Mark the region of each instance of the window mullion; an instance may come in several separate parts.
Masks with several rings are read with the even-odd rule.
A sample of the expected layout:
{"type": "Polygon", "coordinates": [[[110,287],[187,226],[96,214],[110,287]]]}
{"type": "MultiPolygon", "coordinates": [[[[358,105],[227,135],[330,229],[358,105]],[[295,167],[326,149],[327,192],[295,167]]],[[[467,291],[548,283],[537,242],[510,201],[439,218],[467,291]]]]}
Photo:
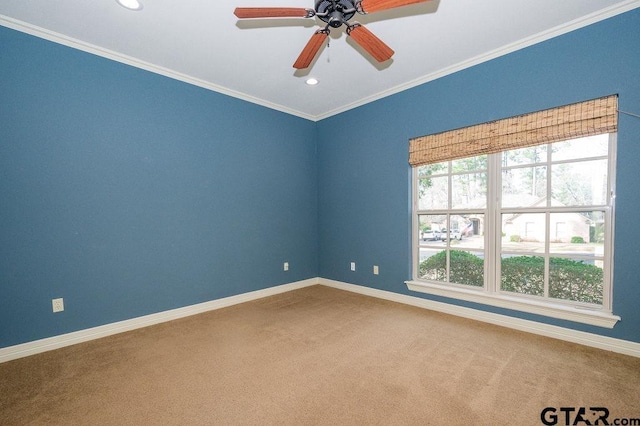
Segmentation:
{"type": "Polygon", "coordinates": [[[500,271],[501,215],[501,153],[488,155],[487,162],[487,199],[485,239],[485,274],[486,292],[495,293],[499,292],[500,286],[500,271]]]}
{"type": "Polygon", "coordinates": [[[550,294],[550,266],[551,254],[550,256],[551,219],[550,210],[552,206],[553,192],[553,185],[552,178],[553,180],[552,167],[552,154],[553,148],[551,143],[547,147],[546,170],[546,195],[547,193],[546,205],[547,209],[545,213],[545,231],[544,258],[544,275],[543,292],[545,298],[548,298],[550,294]]]}
{"type": "MultiPolygon", "coordinates": [[[[447,190],[447,210],[445,222],[446,226],[445,232],[449,232],[450,228],[450,212],[452,208],[453,204],[453,197],[452,193],[453,189],[453,170],[452,163],[450,160],[447,165],[448,169],[447,190]]],[[[445,250],[446,250],[446,281],[451,283],[451,261],[450,240],[448,240],[445,250]]]]}
{"type": "Polygon", "coordinates": [[[616,192],[615,173],[614,173],[617,157],[617,133],[609,134],[609,147],[607,192],[608,196],[606,201],[608,206],[605,211],[605,223],[607,227],[605,231],[604,252],[604,269],[607,275],[605,276],[603,290],[603,306],[610,311],[612,310],[613,284],[613,252],[615,229],[615,223],[614,218],[615,210],[616,192]]]}
{"type": "Polygon", "coordinates": [[[419,221],[418,217],[419,199],[419,176],[418,169],[414,167],[411,172],[412,174],[412,212],[413,210],[412,219],[412,235],[411,239],[413,258],[411,276],[418,280],[419,277],[419,259],[420,255],[419,242],[419,221]]]}

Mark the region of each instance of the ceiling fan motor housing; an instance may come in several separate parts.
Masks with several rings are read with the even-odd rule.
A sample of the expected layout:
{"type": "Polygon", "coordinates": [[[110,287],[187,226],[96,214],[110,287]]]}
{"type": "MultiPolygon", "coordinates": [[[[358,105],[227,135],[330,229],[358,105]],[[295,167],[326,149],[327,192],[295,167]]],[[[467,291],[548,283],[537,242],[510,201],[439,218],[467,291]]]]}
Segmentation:
{"type": "Polygon", "coordinates": [[[319,18],[333,28],[337,28],[352,18],[356,12],[355,2],[351,0],[316,0],[315,6],[315,10],[319,18]]]}

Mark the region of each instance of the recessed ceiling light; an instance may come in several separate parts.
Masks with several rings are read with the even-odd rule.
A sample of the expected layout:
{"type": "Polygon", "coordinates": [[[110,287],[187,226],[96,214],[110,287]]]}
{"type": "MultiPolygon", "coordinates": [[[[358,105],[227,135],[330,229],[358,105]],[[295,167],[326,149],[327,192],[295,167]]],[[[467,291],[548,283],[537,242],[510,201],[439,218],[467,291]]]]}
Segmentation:
{"type": "Polygon", "coordinates": [[[306,84],[309,85],[317,85],[319,82],[320,81],[315,78],[310,78],[306,80],[306,84]]]}
{"type": "Polygon", "coordinates": [[[130,10],[132,10],[137,11],[142,9],[143,5],[137,0],[116,0],[118,4],[130,10]]]}

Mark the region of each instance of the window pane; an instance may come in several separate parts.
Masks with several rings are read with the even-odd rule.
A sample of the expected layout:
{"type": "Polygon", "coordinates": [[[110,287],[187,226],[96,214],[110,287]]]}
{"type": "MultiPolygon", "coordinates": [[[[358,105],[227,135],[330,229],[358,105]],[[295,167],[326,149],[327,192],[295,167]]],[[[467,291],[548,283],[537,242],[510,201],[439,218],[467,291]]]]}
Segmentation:
{"type": "Polygon", "coordinates": [[[577,259],[555,258],[551,258],[549,272],[549,296],[553,298],[589,303],[602,304],[603,284],[603,269],[592,262],[577,259]]]}
{"type": "Polygon", "coordinates": [[[470,222],[469,215],[454,215],[456,214],[450,216],[450,227],[453,231],[461,233],[461,237],[468,236],[467,231],[468,233],[467,227],[470,222]]]}
{"type": "Polygon", "coordinates": [[[433,250],[421,249],[419,268],[419,277],[424,279],[448,282],[465,285],[480,287],[484,286],[484,260],[481,253],[474,254],[466,251],[458,250],[443,250],[437,251],[433,250]],[[447,280],[447,269],[449,272],[449,277],[447,280]]]}
{"type": "Polygon", "coordinates": [[[418,167],[418,177],[427,177],[433,175],[447,173],[448,169],[448,162],[442,162],[444,163],[431,164],[418,167]]]}
{"type": "Polygon", "coordinates": [[[594,136],[560,142],[556,143],[552,145],[552,161],[558,161],[583,158],[603,156],[607,156],[608,152],[608,146],[609,134],[603,134],[594,136]]]}
{"type": "Polygon", "coordinates": [[[418,237],[421,245],[428,244],[434,244],[438,241],[440,246],[443,234],[441,231],[446,228],[446,215],[419,215],[418,230],[419,234],[418,237]]]}
{"type": "MultiPolygon", "coordinates": [[[[470,213],[463,215],[451,215],[450,221],[451,223],[451,228],[449,245],[453,248],[458,249],[464,249],[484,252],[484,233],[485,215],[481,213],[470,213]]],[[[445,233],[442,238],[446,240],[448,236],[445,233]]]]}
{"type": "Polygon", "coordinates": [[[448,206],[448,176],[441,176],[443,177],[425,178],[418,179],[419,189],[418,187],[419,204],[418,208],[421,210],[430,209],[446,209],[448,206]]]}
{"type": "Polygon", "coordinates": [[[527,207],[540,205],[544,206],[546,202],[547,188],[547,169],[544,165],[539,167],[528,167],[502,170],[502,207],[527,207]]]}
{"type": "Polygon", "coordinates": [[[447,281],[446,256],[446,250],[435,250],[420,248],[420,258],[418,276],[423,279],[441,281],[447,281]]]}
{"type": "Polygon", "coordinates": [[[553,203],[565,206],[590,205],[604,205],[607,201],[607,160],[597,160],[593,161],[588,161],[572,163],[556,164],[552,165],[552,193],[553,203]]]}
{"type": "Polygon", "coordinates": [[[538,296],[544,296],[544,258],[540,256],[521,256],[503,255],[501,259],[501,290],[505,291],[538,296]]]}
{"type": "Polygon", "coordinates": [[[546,225],[546,215],[543,213],[518,213],[512,214],[506,213],[502,215],[502,247],[503,251],[544,252],[545,233],[546,225]]]}
{"type": "Polygon", "coordinates": [[[476,254],[460,250],[449,250],[450,260],[450,268],[449,281],[453,283],[481,287],[484,285],[484,260],[481,253],[476,254]]]}
{"type": "Polygon", "coordinates": [[[604,231],[605,227],[603,211],[592,211],[588,212],[577,212],[555,213],[550,214],[550,253],[558,254],[587,256],[595,259],[604,257],[604,241],[605,235],[604,231]]]}
{"type": "Polygon", "coordinates": [[[452,208],[456,209],[463,208],[484,208],[486,205],[487,183],[487,178],[486,173],[476,173],[474,174],[465,174],[452,176],[452,208]]]}
{"type": "Polygon", "coordinates": [[[421,262],[441,251],[441,249],[439,248],[434,248],[420,247],[419,250],[419,262],[421,262]]]}
{"type": "Polygon", "coordinates": [[[502,152],[502,167],[508,167],[520,165],[533,164],[547,161],[547,145],[541,145],[537,146],[513,150],[502,152]]]}
{"type": "Polygon", "coordinates": [[[468,172],[483,171],[487,169],[487,157],[488,156],[484,155],[479,156],[454,160],[451,162],[452,168],[452,172],[455,173],[468,172]]]}

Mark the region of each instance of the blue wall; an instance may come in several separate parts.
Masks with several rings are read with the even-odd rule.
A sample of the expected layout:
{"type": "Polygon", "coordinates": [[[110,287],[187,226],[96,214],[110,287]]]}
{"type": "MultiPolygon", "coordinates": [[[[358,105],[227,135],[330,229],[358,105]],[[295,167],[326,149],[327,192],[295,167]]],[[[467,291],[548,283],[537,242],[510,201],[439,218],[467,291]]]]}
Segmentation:
{"type": "Polygon", "coordinates": [[[614,311],[623,319],[611,330],[409,292],[403,282],[411,278],[409,138],[617,93],[621,110],[640,113],[640,9],[616,17],[315,123],[271,110],[0,27],[0,348],[6,346],[317,276],[462,305],[640,342],[640,228],[636,225],[640,199],[636,194],[640,141],[640,119],[619,115],[614,311]],[[53,315],[49,301],[64,296],[66,311],[53,315]],[[373,264],[380,265],[380,276],[370,272],[373,264]],[[283,261],[290,261],[291,271],[282,272],[283,261]],[[357,262],[357,272],[348,271],[351,260],[357,262]]]}
{"type": "Polygon", "coordinates": [[[6,346],[317,276],[317,188],[315,123],[0,27],[0,347],[6,346]],[[65,312],[52,314],[51,298],[65,299],[65,312]],[[290,262],[290,272],[283,272],[283,261],[290,262]]]}
{"type": "Polygon", "coordinates": [[[623,319],[611,330],[426,295],[408,291],[403,282],[411,278],[410,205],[410,169],[408,165],[408,139],[415,137],[618,93],[620,110],[640,113],[640,8],[627,13],[459,72],[324,120],[319,125],[319,231],[320,275],[327,278],[389,291],[438,300],[633,341],[640,343],[640,228],[637,224],[640,201],[638,194],[638,175],[640,156],[640,119],[620,114],[617,171],[617,198],[613,311],[623,319]],[[349,261],[355,261],[359,267],[355,273],[349,270],[349,261]],[[373,264],[380,266],[380,276],[372,275],[373,264]],[[335,128],[343,129],[340,133],[331,132],[335,128]]]}

